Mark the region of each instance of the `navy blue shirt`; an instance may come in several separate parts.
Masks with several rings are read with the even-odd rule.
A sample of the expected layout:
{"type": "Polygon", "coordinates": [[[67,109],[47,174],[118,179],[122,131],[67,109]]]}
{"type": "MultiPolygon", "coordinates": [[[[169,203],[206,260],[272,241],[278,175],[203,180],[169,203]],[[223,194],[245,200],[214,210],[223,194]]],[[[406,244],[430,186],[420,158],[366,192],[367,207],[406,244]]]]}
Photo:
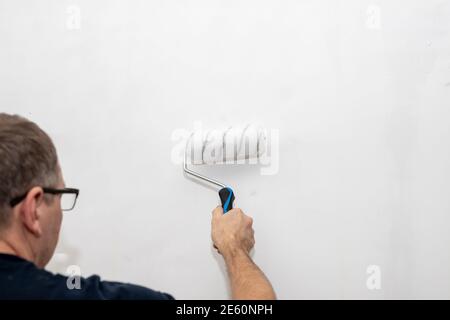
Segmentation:
{"type": "Polygon", "coordinates": [[[31,262],[28,261],[14,255],[0,254],[0,299],[98,299],[118,299],[165,300],[174,299],[171,295],[153,290],[137,285],[116,282],[102,281],[99,276],[94,275],[87,278],[80,278],[80,289],[75,288],[69,289],[68,283],[74,283],[68,277],[58,274],[54,274],[39,268],[31,262]]]}

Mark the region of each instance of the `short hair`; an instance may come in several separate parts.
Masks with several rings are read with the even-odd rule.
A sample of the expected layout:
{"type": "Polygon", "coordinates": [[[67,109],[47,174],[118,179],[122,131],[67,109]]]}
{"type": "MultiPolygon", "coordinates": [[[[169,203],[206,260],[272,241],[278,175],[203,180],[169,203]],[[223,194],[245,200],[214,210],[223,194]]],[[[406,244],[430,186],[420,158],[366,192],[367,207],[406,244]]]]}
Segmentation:
{"type": "Polygon", "coordinates": [[[56,149],[51,139],[37,124],[17,115],[11,115],[4,113],[0,113],[0,230],[9,225],[11,212],[10,201],[15,197],[21,196],[35,186],[51,187],[56,185],[58,181],[58,159],[56,149]]]}

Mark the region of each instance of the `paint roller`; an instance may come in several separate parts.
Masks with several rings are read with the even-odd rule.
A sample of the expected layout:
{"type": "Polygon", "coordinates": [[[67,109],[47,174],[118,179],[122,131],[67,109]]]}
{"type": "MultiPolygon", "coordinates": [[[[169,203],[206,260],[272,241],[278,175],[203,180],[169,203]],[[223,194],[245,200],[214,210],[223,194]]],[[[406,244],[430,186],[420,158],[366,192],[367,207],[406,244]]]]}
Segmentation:
{"type": "Polygon", "coordinates": [[[255,163],[264,153],[266,149],[267,139],[266,131],[262,126],[254,124],[248,124],[243,126],[229,127],[222,130],[208,130],[210,131],[197,130],[192,132],[186,141],[185,153],[183,167],[185,173],[220,188],[219,195],[224,213],[232,209],[235,196],[232,188],[223,183],[194,171],[188,168],[188,165],[200,165],[255,163]]]}

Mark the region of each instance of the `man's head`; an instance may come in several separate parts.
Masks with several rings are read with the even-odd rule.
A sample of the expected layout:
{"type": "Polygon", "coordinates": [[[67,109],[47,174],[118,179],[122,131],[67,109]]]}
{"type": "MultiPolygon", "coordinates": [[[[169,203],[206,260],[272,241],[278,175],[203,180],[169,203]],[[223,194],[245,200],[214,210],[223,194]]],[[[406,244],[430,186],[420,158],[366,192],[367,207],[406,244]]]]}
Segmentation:
{"type": "Polygon", "coordinates": [[[34,123],[18,116],[0,113],[0,241],[4,242],[18,254],[30,259],[40,267],[44,267],[52,257],[58,240],[62,217],[62,213],[60,201],[60,195],[45,194],[43,188],[64,188],[64,183],[55,147],[49,136],[34,123]],[[10,206],[11,199],[27,194],[25,198],[16,205],[10,206]]]}

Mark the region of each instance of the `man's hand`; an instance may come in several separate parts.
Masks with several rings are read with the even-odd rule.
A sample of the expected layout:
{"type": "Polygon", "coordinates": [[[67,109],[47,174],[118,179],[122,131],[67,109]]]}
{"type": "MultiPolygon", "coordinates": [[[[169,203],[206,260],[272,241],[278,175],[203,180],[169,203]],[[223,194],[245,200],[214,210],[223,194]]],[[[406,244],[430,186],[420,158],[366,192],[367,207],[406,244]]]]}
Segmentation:
{"type": "Polygon", "coordinates": [[[218,206],[213,210],[212,225],[212,238],[214,245],[223,256],[226,259],[230,258],[235,255],[240,251],[248,254],[255,244],[254,235],[254,231],[252,227],[253,222],[252,218],[244,214],[242,210],[238,208],[233,209],[224,214],[222,207],[218,206]]]}
{"type": "Polygon", "coordinates": [[[248,254],[255,244],[254,236],[254,232],[252,227],[253,219],[243,213],[240,208],[232,209],[223,215],[223,210],[220,206],[213,209],[212,224],[212,239],[215,247],[224,258],[230,280],[233,299],[277,299],[269,281],[264,274],[252,260],[248,254]]]}

